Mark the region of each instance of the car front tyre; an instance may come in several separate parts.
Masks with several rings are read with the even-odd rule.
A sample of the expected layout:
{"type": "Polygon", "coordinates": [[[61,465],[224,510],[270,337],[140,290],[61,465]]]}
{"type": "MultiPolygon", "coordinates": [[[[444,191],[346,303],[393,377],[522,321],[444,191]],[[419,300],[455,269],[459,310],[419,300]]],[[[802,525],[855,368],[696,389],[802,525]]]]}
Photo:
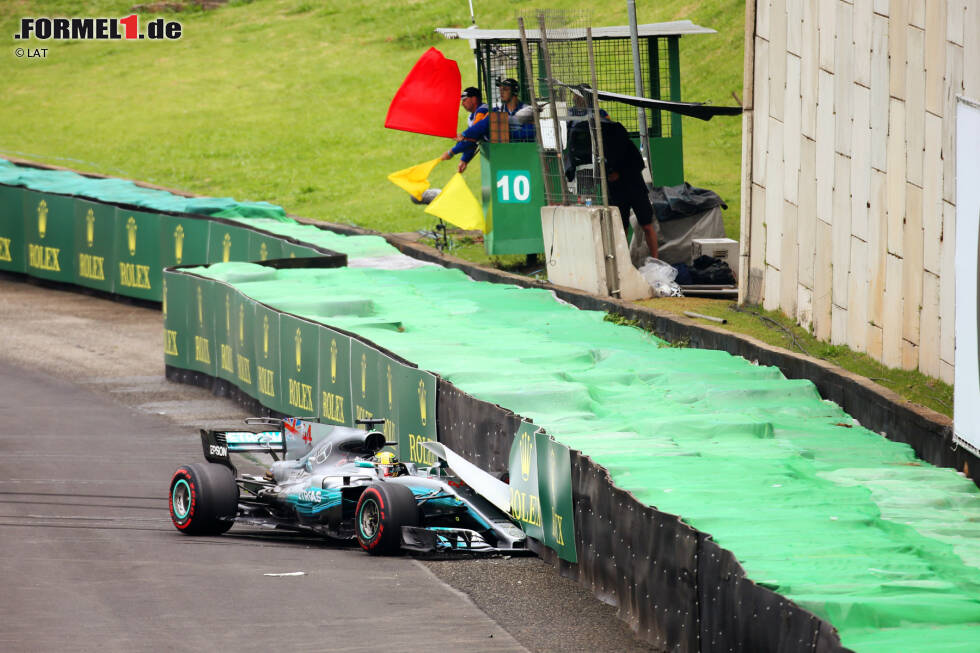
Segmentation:
{"type": "Polygon", "coordinates": [[[419,526],[419,509],[413,493],[409,488],[403,485],[391,483],[375,483],[364,490],[359,499],[355,514],[355,528],[359,544],[364,550],[373,555],[391,555],[399,552],[402,540],[402,526],[419,526]]]}

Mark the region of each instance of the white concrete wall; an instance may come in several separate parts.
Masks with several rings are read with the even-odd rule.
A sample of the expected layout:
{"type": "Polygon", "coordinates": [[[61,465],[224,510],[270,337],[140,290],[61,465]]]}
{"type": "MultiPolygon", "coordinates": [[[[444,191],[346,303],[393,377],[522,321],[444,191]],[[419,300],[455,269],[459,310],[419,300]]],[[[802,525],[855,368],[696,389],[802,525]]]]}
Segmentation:
{"type": "Polygon", "coordinates": [[[915,369],[952,383],[954,358],[955,96],[961,94],[980,99],[980,0],[748,0],[746,16],[745,114],[743,120],[742,264],[740,274],[740,300],[783,310],[825,340],[865,352],[889,366],[915,369]]]}

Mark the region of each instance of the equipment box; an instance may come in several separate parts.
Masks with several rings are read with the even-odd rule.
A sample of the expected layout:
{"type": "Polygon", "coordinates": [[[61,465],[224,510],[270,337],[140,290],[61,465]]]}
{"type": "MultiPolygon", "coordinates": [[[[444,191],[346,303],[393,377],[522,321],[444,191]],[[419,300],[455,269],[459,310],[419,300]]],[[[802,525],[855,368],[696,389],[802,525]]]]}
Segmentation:
{"type": "Polygon", "coordinates": [[[727,263],[736,279],[738,278],[739,253],[739,245],[737,241],[727,238],[703,238],[692,240],[692,260],[697,259],[699,256],[706,255],[723,260],[727,263]]]}

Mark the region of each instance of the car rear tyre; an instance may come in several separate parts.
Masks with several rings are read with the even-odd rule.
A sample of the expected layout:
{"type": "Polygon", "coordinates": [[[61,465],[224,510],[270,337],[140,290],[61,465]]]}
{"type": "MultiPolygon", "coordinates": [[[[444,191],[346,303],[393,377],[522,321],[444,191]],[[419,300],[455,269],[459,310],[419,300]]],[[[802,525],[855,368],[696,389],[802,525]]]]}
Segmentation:
{"type": "Polygon", "coordinates": [[[401,531],[403,526],[418,526],[420,522],[418,505],[411,490],[403,485],[392,483],[375,483],[365,489],[358,501],[355,515],[355,527],[359,544],[367,552],[374,555],[391,555],[399,552],[402,539],[401,531]]]}
{"type": "Polygon", "coordinates": [[[219,535],[230,529],[237,515],[239,492],[234,475],[230,469],[224,465],[208,463],[196,463],[179,467],[174,474],[170,483],[169,504],[170,514],[173,524],[180,532],[190,535],[219,535]]]}

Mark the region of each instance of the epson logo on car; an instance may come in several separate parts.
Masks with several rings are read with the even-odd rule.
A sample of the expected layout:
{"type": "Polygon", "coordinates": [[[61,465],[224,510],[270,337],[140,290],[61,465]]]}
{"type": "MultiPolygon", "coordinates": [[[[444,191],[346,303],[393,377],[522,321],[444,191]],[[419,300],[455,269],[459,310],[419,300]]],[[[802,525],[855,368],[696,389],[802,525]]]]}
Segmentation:
{"type": "Polygon", "coordinates": [[[227,457],[227,447],[222,446],[213,444],[209,444],[209,455],[220,457],[227,457]]]}

